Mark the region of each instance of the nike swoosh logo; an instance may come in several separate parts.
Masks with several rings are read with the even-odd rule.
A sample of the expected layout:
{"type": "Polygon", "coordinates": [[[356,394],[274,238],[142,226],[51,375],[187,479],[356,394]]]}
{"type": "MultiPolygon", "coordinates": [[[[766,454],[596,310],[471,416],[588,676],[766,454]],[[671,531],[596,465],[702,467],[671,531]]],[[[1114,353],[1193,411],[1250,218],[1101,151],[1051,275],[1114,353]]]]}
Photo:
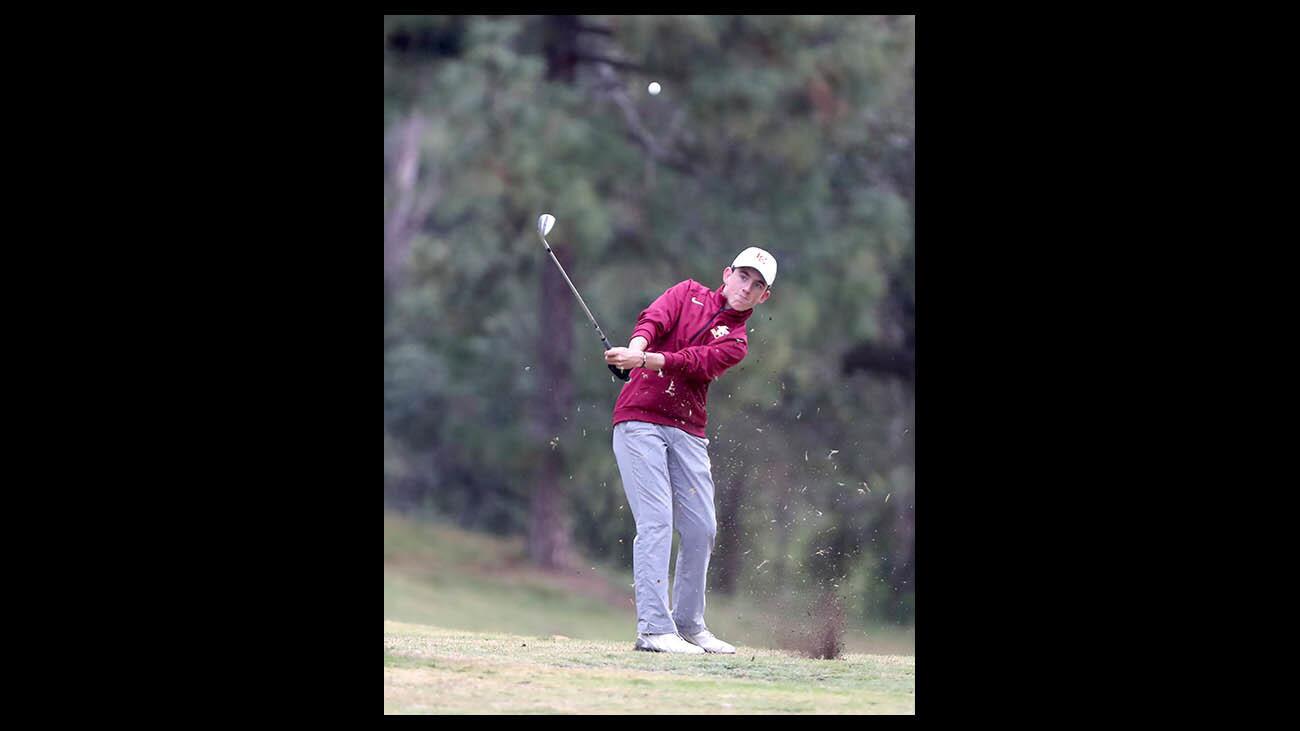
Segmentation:
{"type": "Polygon", "coordinates": [[[692,296],[691,300],[693,303],[701,306],[704,306],[704,304],[693,297],[692,296]]]}

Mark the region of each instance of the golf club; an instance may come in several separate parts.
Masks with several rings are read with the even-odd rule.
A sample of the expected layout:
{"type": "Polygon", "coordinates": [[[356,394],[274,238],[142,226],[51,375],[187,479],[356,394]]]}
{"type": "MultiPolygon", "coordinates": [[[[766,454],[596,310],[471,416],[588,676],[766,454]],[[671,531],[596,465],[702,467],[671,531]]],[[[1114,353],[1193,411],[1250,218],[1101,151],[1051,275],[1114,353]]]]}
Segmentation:
{"type": "MultiPolygon", "coordinates": [[[[537,230],[546,250],[558,268],[596,330],[607,351],[612,347],[576,288],[570,279],[546,240],[546,235],[552,228],[555,222],[555,217],[549,214],[542,214],[537,221],[537,230]]],[[[606,365],[615,376],[623,381],[628,381],[630,377],[629,371],[622,370],[611,364],[606,365]]]]}

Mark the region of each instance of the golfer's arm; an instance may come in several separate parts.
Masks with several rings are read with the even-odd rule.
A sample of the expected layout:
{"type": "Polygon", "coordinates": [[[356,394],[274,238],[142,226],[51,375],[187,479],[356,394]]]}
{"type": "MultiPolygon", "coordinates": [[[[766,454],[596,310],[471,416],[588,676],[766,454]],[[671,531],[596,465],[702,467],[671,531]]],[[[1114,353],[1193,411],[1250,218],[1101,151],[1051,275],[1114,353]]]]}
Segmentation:
{"type": "MultiPolygon", "coordinates": [[[[663,355],[658,353],[648,353],[646,356],[646,368],[651,370],[658,371],[662,369],[665,361],[663,355]]],[[[632,350],[643,352],[648,343],[646,339],[641,336],[637,336],[630,341],[628,348],[632,350]]]]}

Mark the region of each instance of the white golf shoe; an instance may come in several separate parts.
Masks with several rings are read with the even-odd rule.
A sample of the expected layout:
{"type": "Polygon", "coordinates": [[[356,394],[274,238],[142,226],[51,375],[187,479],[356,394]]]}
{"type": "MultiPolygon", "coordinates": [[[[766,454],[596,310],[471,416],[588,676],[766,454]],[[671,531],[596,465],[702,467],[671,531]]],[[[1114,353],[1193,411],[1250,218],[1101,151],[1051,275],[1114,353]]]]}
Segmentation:
{"type": "Polygon", "coordinates": [[[685,654],[703,654],[706,650],[685,641],[678,635],[670,632],[666,634],[639,634],[635,643],[635,649],[643,651],[676,653],[685,654]]]}
{"type": "Polygon", "coordinates": [[[707,630],[703,630],[693,635],[684,633],[681,635],[684,640],[703,649],[705,652],[721,654],[735,654],[735,647],[725,642],[718,639],[707,630]]]}

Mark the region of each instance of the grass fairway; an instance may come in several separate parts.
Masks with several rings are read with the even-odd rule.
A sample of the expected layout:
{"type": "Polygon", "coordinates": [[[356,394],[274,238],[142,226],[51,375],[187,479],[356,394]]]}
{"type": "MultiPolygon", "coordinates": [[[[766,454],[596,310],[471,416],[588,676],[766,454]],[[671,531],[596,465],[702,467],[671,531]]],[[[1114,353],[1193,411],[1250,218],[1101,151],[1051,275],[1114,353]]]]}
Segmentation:
{"type": "MultiPolygon", "coordinates": [[[[522,635],[547,637],[557,634],[584,640],[603,640],[630,645],[635,636],[635,611],[630,573],[598,564],[584,563],[563,574],[540,572],[528,565],[522,540],[471,533],[452,526],[385,513],[384,620],[477,632],[507,631],[522,635]]],[[[741,648],[780,648],[789,617],[800,619],[803,612],[784,613],[749,596],[730,596],[709,592],[706,619],[715,634],[741,648]]],[[[853,626],[844,631],[844,650],[851,653],[885,655],[914,655],[914,637],[910,628],[853,626]]]]}
{"type": "Polygon", "coordinates": [[[684,714],[814,713],[825,714],[914,714],[914,660],[913,656],[849,654],[835,660],[811,660],[774,650],[742,648],[737,655],[680,656],[632,651],[632,640],[604,641],[570,639],[566,637],[472,632],[385,620],[385,714],[487,714],[491,713],[684,714]]]}

